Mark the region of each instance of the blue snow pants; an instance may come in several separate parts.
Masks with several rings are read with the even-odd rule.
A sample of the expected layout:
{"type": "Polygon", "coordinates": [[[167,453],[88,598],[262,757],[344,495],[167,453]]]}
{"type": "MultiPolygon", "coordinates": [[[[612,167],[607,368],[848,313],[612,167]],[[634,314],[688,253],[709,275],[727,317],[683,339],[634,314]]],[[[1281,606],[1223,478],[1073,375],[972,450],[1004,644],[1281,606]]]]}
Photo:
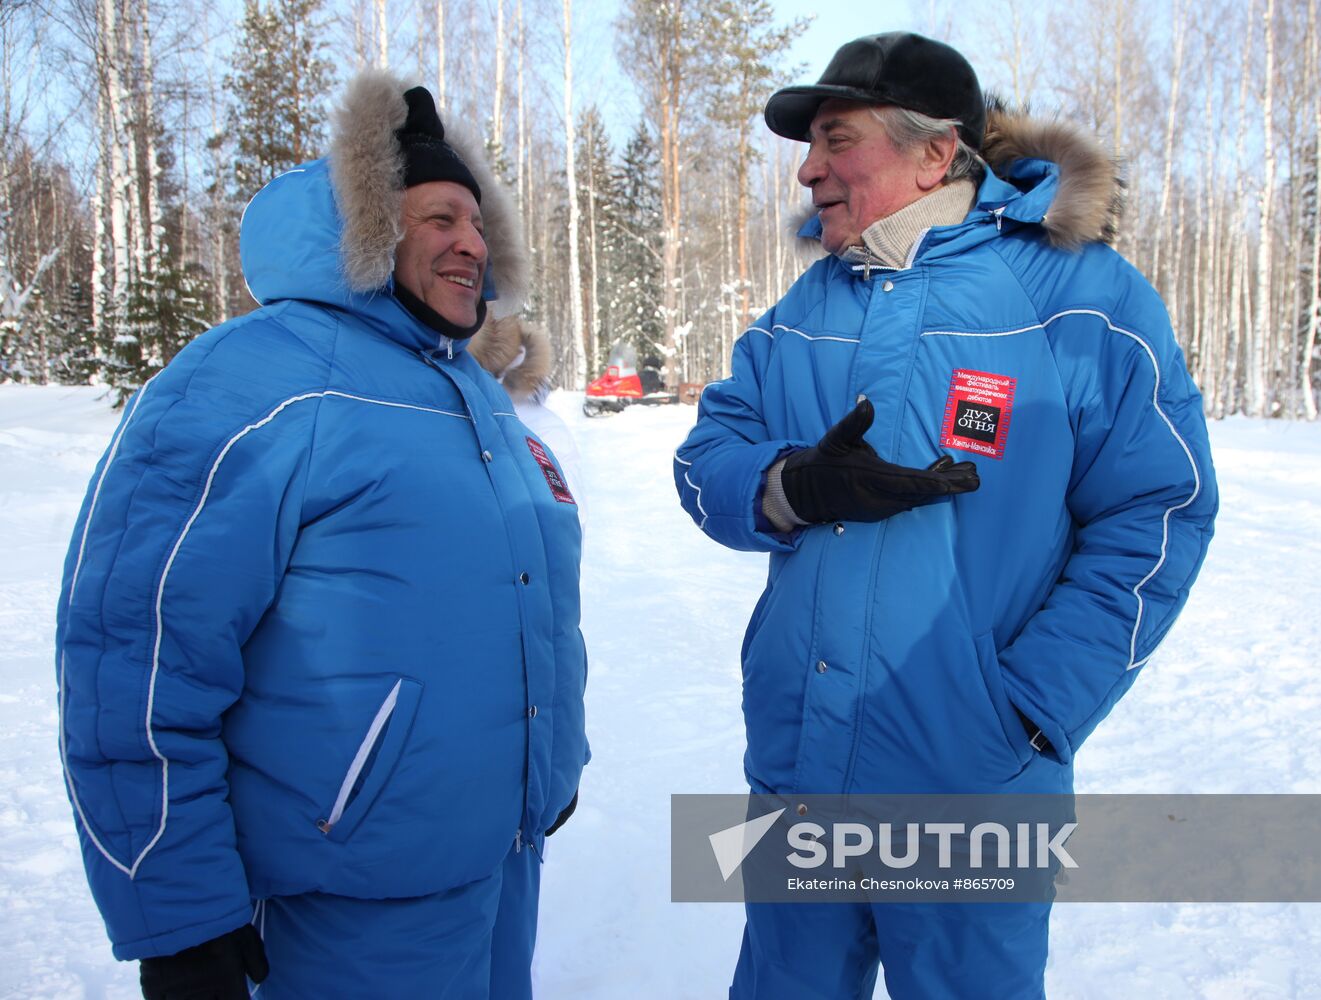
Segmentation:
{"type": "Polygon", "coordinates": [[[270,976],[252,993],[259,1000],[412,997],[442,1000],[532,1000],[531,967],[536,931],[541,861],[526,845],[518,852],[511,851],[499,869],[485,879],[430,896],[372,900],[312,893],[289,897],[275,897],[259,902],[254,920],[262,936],[270,966],[270,976]]]}
{"type": "Polygon", "coordinates": [[[1050,903],[929,904],[864,903],[748,904],[742,947],[729,996],[733,1000],[871,1000],[880,965],[890,1000],[1043,1000],[1050,903]]]}

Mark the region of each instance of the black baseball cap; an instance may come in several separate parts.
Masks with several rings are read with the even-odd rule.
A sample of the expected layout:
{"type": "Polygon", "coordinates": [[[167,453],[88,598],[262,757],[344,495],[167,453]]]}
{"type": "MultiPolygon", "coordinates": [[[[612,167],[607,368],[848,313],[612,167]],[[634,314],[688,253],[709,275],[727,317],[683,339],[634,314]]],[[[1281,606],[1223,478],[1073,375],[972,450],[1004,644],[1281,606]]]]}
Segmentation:
{"type": "Polygon", "coordinates": [[[981,147],[985,123],[985,105],[976,74],[965,58],[951,46],[911,32],[893,32],[857,38],[838,49],[817,84],[785,87],[771,96],[763,112],[768,127],[779,136],[806,142],[812,120],[822,103],[833,98],[900,107],[938,118],[959,120],[958,134],[975,151],[981,147]]]}

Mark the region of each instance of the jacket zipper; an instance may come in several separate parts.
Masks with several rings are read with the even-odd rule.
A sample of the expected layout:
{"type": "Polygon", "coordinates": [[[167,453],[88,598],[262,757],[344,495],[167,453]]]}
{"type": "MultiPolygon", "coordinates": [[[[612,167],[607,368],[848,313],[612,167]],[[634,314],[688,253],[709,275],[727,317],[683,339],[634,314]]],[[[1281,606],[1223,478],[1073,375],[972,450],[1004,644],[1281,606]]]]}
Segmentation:
{"type": "Polygon", "coordinates": [[[347,805],[352,791],[395,708],[402,681],[398,680],[378,710],[364,739],[360,745],[342,782],[328,818],[318,820],[316,826],[324,834],[328,834],[339,821],[347,805]]]}
{"type": "MultiPolygon", "coordinates": [[[[485,448],[478,426],[477,417],[458,380],[440,364],[432,352],[419,352],[423,360],[446,378],[459,394],[469,415],[479,448],[485,448]]],[[[520,822],[528,819],[528,782],[526,777],[523,783],[523,800],[520,822]]],[[[524,833],[520,824],[514,839],[514,853],[521,853],[524,842],[524,833]]],[[[528,701],[528,659],[526,647],[523,651],[524,667],[524,697],[528,701]]],[[[527,765],[531,767],[532,747],[532,735],[529,728],[527,735],[527,765]]],[[[520,621],[520,625],[526,621],[526,611],[521,593],[518,597],[520,621]]],[[[518,559],[512,537],[509,538],[510,552],[516,563],[518,559]]],[[[453,342],[448,340],[446,344],[450,359],[453,357],[453,342]]]]}

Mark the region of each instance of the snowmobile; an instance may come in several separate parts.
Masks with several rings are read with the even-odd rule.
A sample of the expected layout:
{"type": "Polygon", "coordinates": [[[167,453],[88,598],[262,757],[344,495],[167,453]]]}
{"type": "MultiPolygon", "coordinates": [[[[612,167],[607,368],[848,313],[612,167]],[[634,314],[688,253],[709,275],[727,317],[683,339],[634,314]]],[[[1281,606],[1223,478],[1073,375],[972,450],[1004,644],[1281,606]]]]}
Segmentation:
{"type": "Polygon", "coordinates": [[[621,342],[612,347],[605,373],[590,383],[586,390],[583,411],[586,416],[593,417],[621,412],[630,405],[665,405],[678,403],[678,394],[665,388],[661,374],[659,358],[647,358],[640,371],[637,367],[636,354],[632,346],[621,342]]]}

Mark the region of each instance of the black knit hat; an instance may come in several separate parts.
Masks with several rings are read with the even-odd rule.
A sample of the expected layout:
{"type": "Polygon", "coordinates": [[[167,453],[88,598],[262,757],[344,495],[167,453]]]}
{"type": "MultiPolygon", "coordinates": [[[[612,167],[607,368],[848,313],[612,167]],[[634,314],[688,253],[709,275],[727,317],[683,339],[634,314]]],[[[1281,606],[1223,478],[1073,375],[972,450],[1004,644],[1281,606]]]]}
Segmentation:
{"type": "Polygon", "coordinates": [[[841,46],[816,84],[785,87],[771,96],[763,114],[770,130],[789,139],[807,141],[811,121],[822,103],[831,98],[895,106],[942,119],[957,119],[959,137],[974,150],[980,150],[985,124],[985,106],[976,74],[965,58],[949,45],[913,33],[895,32],[862,37],[841,46]]]}
{"type": "Polygon", "coordinates": [[[403,95],[408,107],[407,119],[396,134],[404,155],[405,163],[404,188],[433,181],[449,181],[468,187],[479,205],[481,200],[480,188],[468,167],[449,144],[444,141],[444,128],[438,115],[433,97],[426,87],[418,86],[409,90],[403,95]]]}

